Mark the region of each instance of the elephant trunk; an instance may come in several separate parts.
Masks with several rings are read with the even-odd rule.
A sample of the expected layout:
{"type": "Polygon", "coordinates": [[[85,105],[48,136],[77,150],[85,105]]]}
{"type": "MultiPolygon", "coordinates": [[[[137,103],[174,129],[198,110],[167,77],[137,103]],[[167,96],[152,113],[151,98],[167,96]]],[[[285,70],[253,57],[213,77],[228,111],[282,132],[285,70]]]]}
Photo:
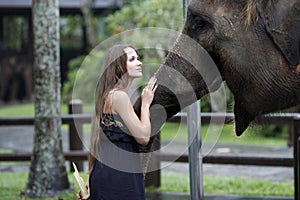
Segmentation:
{"type": "MultiPolygon", "coordinates": [[[[173,47],[170,51],[164,62],[160,67],[155,74],[157,78],[159,86],[157,90],[150,110],[153,133],[156,133],[162,125],[166,121],[182,109],[195,102],[208,93],[214,91],[219,88],[222,82],[221,76],[215,64],[206,51],[196,42],[182,33],[177,39],[173,47]]],[[[138,111],[140,106],[140,98],[135,105],[136,110],[138,111]]]]}

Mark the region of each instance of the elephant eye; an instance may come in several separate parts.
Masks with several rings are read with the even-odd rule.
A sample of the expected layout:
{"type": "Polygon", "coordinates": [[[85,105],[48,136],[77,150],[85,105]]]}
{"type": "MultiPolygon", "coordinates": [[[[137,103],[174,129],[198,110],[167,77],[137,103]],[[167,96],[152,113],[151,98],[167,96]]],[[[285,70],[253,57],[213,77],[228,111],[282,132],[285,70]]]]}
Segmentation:
{"type": "Polygon", "coordinates": [[[210,25],[210,23],[201,17],[199,16],[194,16],[192,21],[191,28],[194,31],[203,31],[203,30],[208,28],[210,25]]]}

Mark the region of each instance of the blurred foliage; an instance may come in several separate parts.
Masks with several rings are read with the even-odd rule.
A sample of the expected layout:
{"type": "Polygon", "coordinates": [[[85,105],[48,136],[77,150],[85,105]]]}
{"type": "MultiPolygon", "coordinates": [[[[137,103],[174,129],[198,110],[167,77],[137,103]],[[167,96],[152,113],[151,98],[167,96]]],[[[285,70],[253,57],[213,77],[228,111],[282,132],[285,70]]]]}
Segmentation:
{"type": "Polygon", "coordinates": [[[136,28],[149,27],[158,27],[167,28],[179,31],[182,27],[183,23],[183,9],[182,0],[172,0],[172,2],[169,0],[151,0],[143,1],[135,0],[125,6],[119,11],[111,15],[106,18],[107,25],[106,34],[113,34],[121,32],[125,30],[136,28]]]}
{"type": "Polygon", "coordinates": [[[288,131],[288,126],[269,125],[267,126],[261,126],[260,131],[261,135],[267,138],[273,138],[271,137],[282,138],[287,139],[289,130],[288,131]]]}
{"type": "Polygon", "coordinates": [[[18,53],[22,53],[26,52],[27,49],[23,48],[25,47],[27,42],[28,42],[28,35],[26,34],[29,26],[28,21],[24,18],[20,16],[4,16],[3,19],[3,31],[3,42],[4,40],[6,46],[10,51],[18,53]]]}
{"type": "MultiPolygon", "coordinates": [[[[105,17],[99,17],[96,19],[98,38],[100,43],[106,39],[124,31],[137,28],[154,27],[160,27],[174,30],[174,32],[180,30],[183,24],[182,0],[175,0],[171,4],[169,0],[149,0],[145,1],[135,0],[125,2],[125,4],[123,8],[105,17]]],[[[83,100],[83,102],[92,103],[94,99],[93,95],[101,72],[102,59],[108,47],[104,47],[97,47],[88,55],[84,55],[74,59],[69,62],[68,71],[68,81],[64,83],[62,97],[63,101],[66,102],[71,98],[79,98],[83,100]]],[[[156,39],[157,30],[153,29],[141,30],[137,29],[132,32],[131,36],[125,38],[120,42],[133,44],[140,50],[139,53],[142,54],[144,66],[147,65],[143,71],[145,81],[157,70],[158,66],[163,60],[167,52],[158,49],[170,49],[172,44],[176,37],[165,37],[156,39]],[[156,47],[154,48],[144,48],[145,46],[156,47]]],[[[66,37],[70,37],[69,34],[73,35],[79,30],[73,25],[78,23],[78,19],[69,19],[65,19],[65,24],[70,27],[62,32],[66,37]],[[73,28],[75,32],[71,32],[73,28]]],[[[142,78],[137,84],[140,86],[144,81],[142,78]]]]}
{"type": "Polygon", "coordinates": [[[60,19],[60,39],[61,43],[60,44],[62,49],[78,49],[82,48],[82,37],[83,33],[82,28],[82,19],[80,15],[70,15],[66,16],[61,16],[60,19]],[[75,41],[80,41],[78,42],[73,42],[75,41]]]}
{"type": "MultiPolygon", "coordinates": [[[[22,16],[3,16],[3,41],[9,50],[16,53],[27,53],[28,48],[32,45],[28,34],[29,25],[29,21],[26,17],[22,16]]],[[[80,15],[65,15],[60,17],[60,44],[62,48],[81,48],[82,28],[82,20],[80,15]],[[73,42],[75,41],[81,41],[79,42],[73,42]]]]}
{"type": "Polygon", "coordinates": [[[72,99],[72,92],[74,84],[76,77],[77,72],[79,68],[85,57],[86,56],[80,56],[76,58],[71,60],[68,65],[69,69],[68,74],[68,81],[65,82],[63,86],[62,97],[62,101],[65,103],[72,99]]]}
{"type": "Polygon", "coordinates": [[[101,51],[94,51],[87,56],[81,56],[77,58],[70,61],[69,64],[70,69],[68,75],[69,81],[64,85],[63,90],[63,101],[66,102],[72,99],[81,99],[84,104],[89,104],[94,103],[94,96],[98,82],[101,72],[101,68],[104,55],[105,52],[101,51]]]}

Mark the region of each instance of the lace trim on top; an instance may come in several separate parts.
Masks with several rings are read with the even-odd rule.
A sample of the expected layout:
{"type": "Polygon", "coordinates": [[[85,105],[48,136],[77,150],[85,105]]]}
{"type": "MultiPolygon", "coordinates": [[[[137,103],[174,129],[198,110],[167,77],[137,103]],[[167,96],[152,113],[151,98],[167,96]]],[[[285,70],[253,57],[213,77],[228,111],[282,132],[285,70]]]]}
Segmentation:
{"type": "Polygon", "coordinates": [[[122,122],[115,119],[114,118],[112,114],[103,114],[102,117],[101,124],[102,124],[107,127],[113,126],[116,127],[124,128],[124,126],[122,122]]]}

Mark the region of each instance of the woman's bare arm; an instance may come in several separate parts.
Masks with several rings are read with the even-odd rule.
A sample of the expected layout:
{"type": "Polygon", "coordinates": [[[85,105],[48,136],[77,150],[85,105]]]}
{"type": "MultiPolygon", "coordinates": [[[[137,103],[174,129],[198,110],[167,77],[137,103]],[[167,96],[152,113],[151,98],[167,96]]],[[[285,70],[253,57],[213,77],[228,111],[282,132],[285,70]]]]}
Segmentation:
{"type": "Polygon", "coordinates": [[[115,91],[112,96],[112,112],[118,114],[122,119],[132,135],[138,143],[142,145],[146,145],[149,141],[151,133],[151,129],[149,108],[150,104],[149,105],[145,104],[144,105],[142,101],[141,112],[141,116],[140,120],[139,118],[135,113],[132,105],[128,96],[126,92],[120,91],[115,91]]]}
{"type": "Polygon", "coordinates": [[[149,111],[150,106],[153,100],[154,94],[157,88],[157,84],[156,83],[157,79],[153,76],[149,81],[147,85],[143,90],[141,95],[142,101],[141,106],[141,110],[140,119],[135,113],[133,107],[128,96],[126,92],[122,91],[115,91],[112,97],[112,112],[115,112],[120,115],[122,119],[131,133],[135,139],[139,144],[146,145],[149,141],[151,134],[150,112],[149,111]]]}

